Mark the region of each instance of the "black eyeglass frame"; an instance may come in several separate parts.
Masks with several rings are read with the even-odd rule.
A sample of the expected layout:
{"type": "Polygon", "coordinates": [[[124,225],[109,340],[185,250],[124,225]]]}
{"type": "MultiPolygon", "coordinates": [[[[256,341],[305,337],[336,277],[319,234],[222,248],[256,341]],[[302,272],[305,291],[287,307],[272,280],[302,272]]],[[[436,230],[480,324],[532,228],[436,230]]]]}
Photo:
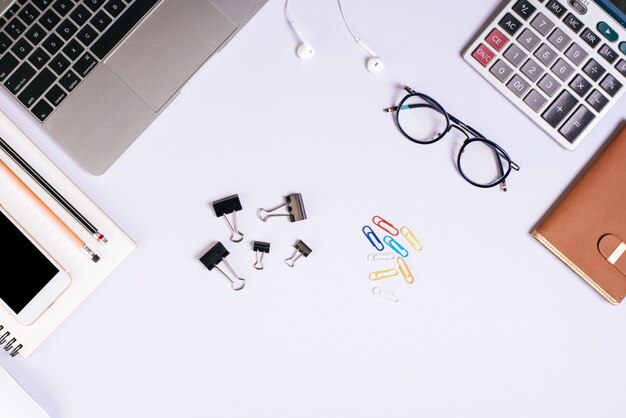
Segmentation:
{"type": "Polygon", "coordinates": [[[395,113],[394,120],[397,127],[403,135],[412,142],[422,145],[430,145],[440,140],[454,128],[458,130],[466,136],[466,138],[458,153],[456,164],[459,172],[464,179],[469,183],[480,188],[490,188],[501,185],[506,192],[506,179],[510,174],[512,170],[519,171],[520,167],[516,164],[502,147],[487,138],[475,129],[449,113],[435,100],[431,97],[425,94],[417,92],[405,85],[404,88],[408,93],[400,102],[397,106],[382,109],[388,113],[395,113]],[[498,156],[497,161],[500,172],[500,178],[488,184],[476,183],[465,174],[462,169],[461,160],[463,153],[467,146],[476,142],[481,142],[493,148],[496,152],[498,156]],[[400,110],[402,110],[404,105],[410,109],[422,107],[430,108],[443,115],[446,119],[446,129],[433,139],[425,141],[421,141],[412,137],[403,129],[399,120],[400,110]],[[418,97],[429,104],[413,104],[405,105],[406,101],[413,97],[418,97]],[[504,170],[503,158],[507,163],[507,170],[504,170]]]}

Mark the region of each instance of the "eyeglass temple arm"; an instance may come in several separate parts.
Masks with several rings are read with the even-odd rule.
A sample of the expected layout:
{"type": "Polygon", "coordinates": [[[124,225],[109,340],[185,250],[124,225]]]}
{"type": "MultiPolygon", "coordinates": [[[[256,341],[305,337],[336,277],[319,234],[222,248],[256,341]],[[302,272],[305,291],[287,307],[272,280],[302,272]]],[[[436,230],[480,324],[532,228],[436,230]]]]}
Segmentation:
{"type": "Polygon", "coordinates": [[[405,109],[426,108],[430,108],[435,110],[439,110],[433,105],[425,103],[421,104],[406,104],[401,107],[396,106],[385,108],[382,110],[387,113],[392,113],[397,111],[401,109],[405,109]]]}

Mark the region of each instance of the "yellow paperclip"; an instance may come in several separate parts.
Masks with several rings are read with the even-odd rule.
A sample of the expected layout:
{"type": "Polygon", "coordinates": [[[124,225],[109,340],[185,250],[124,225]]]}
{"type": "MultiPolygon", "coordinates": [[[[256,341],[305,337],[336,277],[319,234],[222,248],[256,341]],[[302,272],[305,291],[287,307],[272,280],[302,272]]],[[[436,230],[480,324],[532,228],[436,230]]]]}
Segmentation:
{"type": "Polygon", "coordinates": [[[402,234],[409,243],[417,252],[421,252],[424,248],[420,241],[419,241],[415,235],[408,227],[404,226],[400,229],[402,234]]]}
{"type": "Polygon", "coordinates": [[[375,281],[387,279],[397,276],[399,273],[397,269],[393,268],[394,269],[389,269],[370,273],[369,278],[369,280],[375,281]]]}
{"type": "Polygon", "coordinates": [[[401,272],[404,279],[408,284],[413,284],[414,282],[414,277],[404,258],[398,256],[397,261],[400,272],[401,272]]]}

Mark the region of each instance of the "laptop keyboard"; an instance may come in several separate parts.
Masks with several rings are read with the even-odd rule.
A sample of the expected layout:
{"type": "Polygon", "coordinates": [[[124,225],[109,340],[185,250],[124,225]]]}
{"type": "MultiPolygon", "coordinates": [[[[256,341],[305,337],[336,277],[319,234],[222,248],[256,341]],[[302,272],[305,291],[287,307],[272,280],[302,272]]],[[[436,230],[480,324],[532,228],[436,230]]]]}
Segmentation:
{"type": "Polygon", "coordinates": [[[58,106],[62,104],[71,93],[115,47],[151,9],[160,0],[17,0],[4,14],[0,21],[0,82],[41,122],[45,121],[58,106]]]}

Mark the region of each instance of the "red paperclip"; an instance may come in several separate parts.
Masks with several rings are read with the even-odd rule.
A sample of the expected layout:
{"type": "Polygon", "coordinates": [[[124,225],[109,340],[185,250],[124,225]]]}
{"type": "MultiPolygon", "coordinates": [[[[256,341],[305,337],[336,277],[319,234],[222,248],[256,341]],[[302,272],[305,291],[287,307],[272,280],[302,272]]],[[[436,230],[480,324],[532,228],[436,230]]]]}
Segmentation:
{"type": "Polygon", "coordinates": [[[379,216],[375,216],[372,218],[372,222],[377,226],[386,232],[393,236],[395,236],[399,235],[399,231],[394,225],[387,221],[383,218],[379,216]]]}

